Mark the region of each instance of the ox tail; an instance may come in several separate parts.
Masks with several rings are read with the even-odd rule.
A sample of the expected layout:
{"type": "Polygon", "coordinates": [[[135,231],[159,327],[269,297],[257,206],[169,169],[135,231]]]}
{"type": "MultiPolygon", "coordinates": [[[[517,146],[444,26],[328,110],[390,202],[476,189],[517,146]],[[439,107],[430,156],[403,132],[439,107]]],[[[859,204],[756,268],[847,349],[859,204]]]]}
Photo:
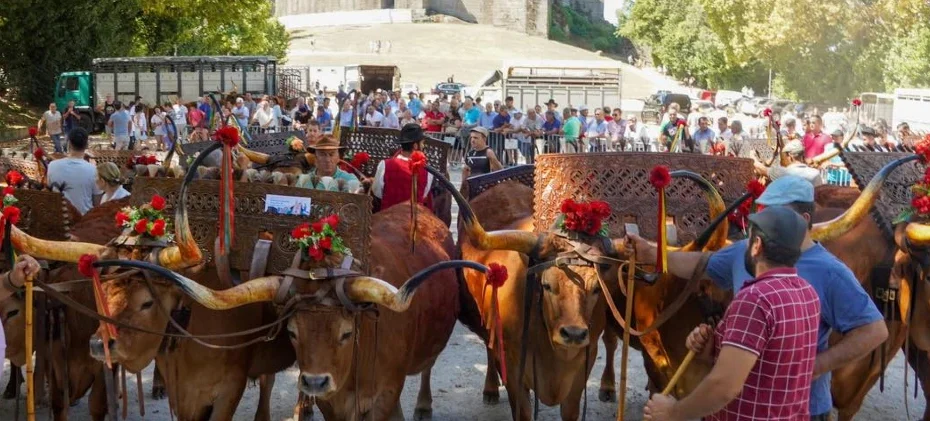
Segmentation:
{"type": "Polygon", "coordinates": [[[728,227],[725,217],[728,213],[725,209],[725,202],[713,184],[699,174],[691,171],[683,170],[677,170],[670,173],[672,177],[679,177],[688,179],[696,183],[705,194],[708,201],[709,211],[712,222],[688,248],[697,251],[702,250],[713,239],[713,243],[712,248],[720,248],[726,240],[728,227]]]}
{"type": "MultiPolygon", "coordinates": [[[[833,220],[817,224],[812,227],[811,234],[813,240],[822,242],[835,239],[845,234],[857,225],[867,215],[878,198],[883,184],[892,173],[899,167],[909,162],[920,159],[920,155],[910,155],[890,162],[877,173],[863,190],[859,197],[848,210],[833,220]]],[[[908,236],[912,243],[922,237],[927,239],[923,244],[930,244],[930,233],[926,233],[930,228],[919,224],[911,223],[907,225],[908,236]],[[912,240],[912,234],[917,234],[912,240]],[[926,235],[921,236],[921,232],[926,235]]]]}

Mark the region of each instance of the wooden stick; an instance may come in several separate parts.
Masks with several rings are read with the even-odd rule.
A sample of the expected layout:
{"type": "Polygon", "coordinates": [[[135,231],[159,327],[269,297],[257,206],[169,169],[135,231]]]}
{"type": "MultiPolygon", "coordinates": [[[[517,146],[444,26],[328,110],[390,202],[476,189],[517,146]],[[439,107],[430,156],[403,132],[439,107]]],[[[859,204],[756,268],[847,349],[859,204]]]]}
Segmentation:
{"type": "Polygon", "coordinates": [[[674,388],[674,387],[687,368],[695,357],[695,352],[690,350],[689,351],[685,358],[677,370],[668,384],[662,392],[662,394],[666,395],[670,395],[674,388]]]}
{"type": "Polygon", "coordinates": [[[635,269],[636,265],[635,256],[633,252],[628,263],[629,267],[626,296],[625,320],[628,322],[628,328],[624,329],[623,336],[621,370],[621,378],[619,392],[619,405],[616,420],[623,421],[625,412],[626,400],[625,400],[627,389],[627,377],[629,353],[630,330],[633,326],[632,316],[633,302],[633,297],[635,282],[635,269]]]}
{"type": "Polygon", "coordinates": [[[32,357],[33,351],[33,332],[34,334],[33,325],[33,281],[32,276],[27,276],[25,282],[25,312],[26,316],[25,327],[26,374],[27,392],[27,421],[35,421],[35,400],[34,377],[34,366],[32,357]]]}

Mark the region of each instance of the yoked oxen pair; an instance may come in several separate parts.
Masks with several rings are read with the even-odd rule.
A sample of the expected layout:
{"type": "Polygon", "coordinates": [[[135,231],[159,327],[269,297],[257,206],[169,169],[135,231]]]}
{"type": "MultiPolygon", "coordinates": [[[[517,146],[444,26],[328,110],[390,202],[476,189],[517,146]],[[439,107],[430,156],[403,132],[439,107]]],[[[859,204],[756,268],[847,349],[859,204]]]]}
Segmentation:
{"type": "MultiPolygon", "coordinates": [[[[180,420],[227,420],[232,418],[248,379],[261,377],[261,395],[256,420],[270,420],[270,393],[275,373],[287,367],[294,361],[293,352],[282,336],[270,341],[260,340],[261,331],[251,336],[227,337],[229,333],[241,332],[259,327],[271,311],[259,305],[245,307],[232,314],[213,311],[184,299],[183,294],[168,281],[142,273],[126,273],[125,276],[103,276],[103,290],[111,316],[108,321],[118,327],[118,335],[107,344],[113,361],[131,372],[139,372],[155,359],[157,368],[165,376],[171,405],[180,420]],[[195,340],[187,334],[173,333],[174,339],[183,338],[172,344],[163,337],[171,317],[185,312],[189,308],[191,325],[185,329],[192,335],[207,335],[206,341],[195,340]],[[253,338],[257,344],[239,348],[235,346],[253,338]],[[216,349],[225,345],[234,349],[216,349]]],[[[175,220],[175,245],[148,245],[125,235],[105,246],[81,242],[53,242],[30,237],[14,227],[12,231],[12,241],[17,250],[40,259],[76,263],[85,255],[101,258],[147,260],[167,269],[181,271],[195,269],[202,264],[202,255],[190,231],[186,206],[186,190],[195,173],[191,171],[182,187],[175,220]]],[[[100,360],[104,359],[104,345],[99,334],[90,339],[91,355],[100,360]]],[[[197,275],[201,282],[218,288],[222,287],[213,268],[197,275]]],[[[183,332],[185,317],[179,316],[170,323],[183,332]]]]}
{"type": "MultiPolygon", "coordinates": [[[[877,266],[883,262],[892,245],[887,245],[878,226],[868,215],[886,179],[898,167],[916,158],[910,157],[889,164],[878,173],[848,209],[841,209],[819,206],[813,217],[813,221],[823,221],[814,224],[811,234],[815,241],[820,241],[849,267],[868,291],[877,266]]],[[[699,300],[689,300],[671,319],[656,330],[639,338],[644,352],[644,361],[650,380],[650,389],[655,392],[663,389],[680,365],[687,353],[685,340],[692,329],[704,319],[704,311],[699,300]]],[[[840,411],[841,419],[851,419],[861,406],[863,399],[877,379],[882,369],[878,356],[873,354],[858,360],[835,371],[832,388],[834,404],[840,411]]],[[[664,308],[681,293],[689,290],[688,281],[671,276],[663,276],[654,287],[639,288],[634,298],[634,317],[638,326],[650,326],[659,318],[664,308]]],[[[679,397],[688,394],[709,371],[709,366],[694,362],[687,368],[676,386],[675,392],[679,397]]],[[[889,349],[897,350],[905,340],[902,324],[889,323],[889,337],[886,343],[889,349]]],[[[834,190],[834,194],[818,194],[816,199],[826,205],[848,203],[849,192],[834,190]]],[[[703,282],[701,287],[723,305],[728,301],[729,296],[707,282],[703,282]]],[[[602,377],[602,397],[610,395],[608,387],[613,384],[613,371],[607,368],[602,377]]],[[[612,367],[612,357],[616,344],[616,336],[605,335],[608,355],[607,367],[612,367]]],[[[622,303],[622,292],[615,291],[615,302],[622,303]]],[[[614,334],[623,334],[619,328],[614,334]]]]}
{"type": "MultiPolygon", "coordinates": [[[[489,351],[489,368],[484,390],[485,402],[496,402],[499,396],[497,371],[505,361],[508,377],[505,383],[514,419],[531,420],[529,389],[533,390],[540,401],[547,405],[560,405],[562,419],[574,420],[579,418],[582,395],[597,352],[596,341],[604,328],[607,315],[602,291],[618,284],[619,265],[629,257],[624,240],[554,229],[544,235],[533,232],[532,189],[521,184],[506,182],[489,189],[468,204],[458,192],[454,193],[464,225],[459,234],[463,259],[481,262],[501,262],[508,267],[509,278],[499,292],[506,355],[501,362],[496,351],[489,351]]],[[[462,321],[488,341],[489,337],[481,321],[490,314],[492,304],[489,290],[482,279],[473,272],[464,271],[470,293],[479,306],[480,314],[463,314],[462,321]]],[[[711,184],[694,173],[672,172],[673,177],[684,177],[697,181],[708,197],[712,214],[720,214],[725,204],[711,184]]],[[[721,243],[725,232],[714,234],[721,243]]],[[[689,248],[701,249],[701,245],[691,244],[689,248]]]]}
{"type": "MultiPolygon", "coordinates": [[[[91,357],[87,351],[87,343],[97,328],[97,323],[69,307],[63,307],[63,311],[52,310],[56,316],[52,318],[53,326],[48,326],[59,333],[48,342],[44,342],[42,348],[37,348],[38,360],[36,378],[41,386],[43,377],[38,369],[43,366],[43,358],[49,361],[46,374],[53,418],[57,421],[67,420],[69,406],[90,391],[89,406],[91,418],[96,421],[103,421],[107,410],[103,376],[103,364],[91,357]]],[[[129,203],[129,199],[121,199],[93,208],[73,225],[71,234],[93,244],[103,245],[119,234],[120,230],[113,222],[117,212],[129,203]]],[[[7,346],[7,356],[14,365],[13,370],[25,363],[25,301],[20,297],[15,295],[0,303],[0,309],[7,346]]],[[[76,301],[90,308],[94,308],[94,300],[89,281],[77,284],[68,282],[84,278],[73,263],[53,269],[45,274],[49,284],[58,287],[76,301]]]]}

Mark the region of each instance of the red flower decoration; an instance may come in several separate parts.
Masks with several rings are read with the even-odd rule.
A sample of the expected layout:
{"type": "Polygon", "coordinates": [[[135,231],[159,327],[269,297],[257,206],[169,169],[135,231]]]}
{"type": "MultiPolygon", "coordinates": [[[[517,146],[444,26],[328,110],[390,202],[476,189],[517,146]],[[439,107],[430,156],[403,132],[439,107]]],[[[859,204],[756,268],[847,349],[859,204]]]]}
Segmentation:
{"type": "Polygon", "coordinates": [[[118,212],[115,217],[117,227],[122,227],[124,224],[130,220],[130,216],[122,212],[118,212]]]}
{"type": "Polygon", "coordinates": [[[153,155],[148,155],[150,156],[145,157],[145,164],[149,165],[156,164],[157,164],[157,157],[153,155]]]}
{"type": "Polygon", "coordinates": [[[763,110],[762,115],[764,117],[768,117],[772,116],[773,112],[772,109],[768,108],[767,108],[763,110]]]}
{"type": "Polygon", "coordinates": [[[166,202],[164,198],[156,194],[152,198],[150,203],[153,209],[157,211],[160,211],[164,209],[166,205],[166,202]]]}
{"type": "Polygon", "coordinates": [[[920,156],[921,161],[925,164],[930,163],[930,134],[929,134],[915,144],[915,153],[920,156]]]}
{"type": "Polygon", "coordinates": [[[323,231],[325,223],[321,221],[317,221],[312,224],[312,229],[314,233],[320,233],[323,231]]]}
{"type": "Polygon", "coordinates": [[[304,223],[294,228],[291,233],[291,237],[298,240],[306,237],[311,234],[310,230],[311,230],[309,223],[304,223]]]}
{"type": "Polygon", "coordinates": [[[166,223],[164,219],[157,219],[152,225],[151,229],[149,230],[149,234],[156,238],[165,235],[165,231],[166,223]]]}
{"type": "Polygon", "coordinates": [[[427,160],[425,155],[420,151],[415,151],[411,156],[409,163],[409,168],[413,174],[418,174],[420,170],[424,168],[427,164],[427,160]]]}
{"type": "Polygon", "coordinates": [[[331,229],[336,230],[339,224],[340,220],[338,215],[334,214],[331,215],[320,220],[323,224],[327,224],[329,225],[331,229]]]}
{"type": "Polygon", "coordinates": [[[147,230],[148,220],[144,219],[139,219],[136,223],[134,227],[134,231],[138,234],[143,234],[147,232],[147,230]]]}
{"type": "Polygon", "coordinates": [[[664,188],[669,185],[671,181],[671,177],[670,172],[668,166],[660,165],[653,168],[650,173],[649,180],[650,183],[656,190],[664,188]]]}
{"type": "Polygon", "coordinates": [[[565,199],[562,204],[561,208],[564,218],[562,223],[565,230],[584,233],[590,235],[598,235],[603,227],[603,219],[609,217],[611,213],[610,206],[605,202],[600,201],[587,203],[581,203],[575,202],[571,199],[565,199]]]}
{"type": "Polygon", "coordinates": [[[331,237],[322,237],[324,238],[320,239],[318,244],[321,249],[325,251],[329,251],[332,247],[332,241],[331,237]]]}
{"type": "Polygon", "coordinates": [[[37,136],[38,132],[38,131],[37,127],[33,126],[32,126],[28,128],[28,133],[30,137],[34,138],[37,136]]]}
{"type": "Polygon", "coordinates": [[[2,214],[4,221],[10,221],[14,226],[18,223],[20,219],[21,212],[19,208],[15,206],[7,206],[3,208],[2,214]]]}
{"type": "Polygon", "coordinates": [[[911,200],[911,205],[917,213],[923,215],[930,214],[930,196],[923,195],[921,196],[916,196],[911,200]]]}
{"type": "Polygon", "coordinates": [[[24,179],[21,173],[15,170],[9,170],[6,175],[6,181],[8,185],[16,187],[22,184],[24,179]]]}
{"type": "Polygon", "coordinates": [[[747,190],[751,195],[752,199],[755,200],[759,198],[765,190],[765,186],[761,182],[757,180],[751,180],[747,186],[747,190]]]}
{"type": "Polygon", "coordinates": [[[370,159],[370,155],[366,152],[359,152],[354,155],[351,162],[352,166],[357,167],[355,168],[360,168],[366,164],[370,159]]]}
{"type": "Polygon", "coordinates": [[[576,203],[570,198],[564,200],[563,201],[560,208],[561,213],[565,214],[574,212],[576,208],[576,203]]]}
{"type": "Polygon", "coordinates": [[[860,98],[856,98],[852,101],[852,105],[856,107],[860,107],[862,104],[862,102],[860,98]]]}
{"type": "Polygon", "coordinates": [[[42,161],[45,155],[44,154],[44,150],[41,148],[37,148],[34,152],[34,156],[37,162],[38,161],[42,161]]]}
{"type": "Polygon", "coordinates": [[[97,256],[90,254],[84,254],[79,258],[78,267],[79,271],[83,276],[88,277],[94,277],[96,270],[93,266],[98,260],[97,256]]]}
{"type": "Polygon", "coordinates": [[[8,195],[12,195],[15,194],[15,188],[11,186],[8,186],[4,188],[3,193],[4,196],[8,195]]]}
{"type": "Polygon", "coordinates": [[[683,127],[688,125],[687,124],[686,120],[682,119],[679,119],[677,122],[677,126],[679,127],[683,127]]]}
{"type": "Polygon", "coordinates": [[[240,141],[240,135],[239,130],[231,126],[228,126],[217,129],[214,135],[214,140],[221,142],[225,145],[229,147],[233,147],[237,146],[240,141]]]}
{"type": "Polygon", "coordinates": [[[486,275],[487,281],[492,287],[497,288],[502,287],[505,283],[508,277],[508,271],[506,266],[496,263],[490,263],[488,266],[489,269],[486,275]]]}
{"type": "Polygon", "coordinates": [[[308,256],[315,261],[321,261],[324,259],[325,255],[322,249],[315,245],[311,245],[308,249],[308,256]]]}

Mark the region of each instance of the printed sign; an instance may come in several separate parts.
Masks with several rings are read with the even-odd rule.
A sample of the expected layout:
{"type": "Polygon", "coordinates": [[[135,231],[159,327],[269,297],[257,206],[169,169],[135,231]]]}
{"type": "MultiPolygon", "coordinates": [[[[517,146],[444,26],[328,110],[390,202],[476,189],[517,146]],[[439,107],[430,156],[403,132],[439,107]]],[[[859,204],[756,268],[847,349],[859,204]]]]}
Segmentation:
{"type": "Polygon", "coordinates": [[[311,197],[299,197],[276,195],[265,195],[265,205],[264,212],[269,214],[280,215],[305,216],[310,216],[311,202],[311,197]]]}

